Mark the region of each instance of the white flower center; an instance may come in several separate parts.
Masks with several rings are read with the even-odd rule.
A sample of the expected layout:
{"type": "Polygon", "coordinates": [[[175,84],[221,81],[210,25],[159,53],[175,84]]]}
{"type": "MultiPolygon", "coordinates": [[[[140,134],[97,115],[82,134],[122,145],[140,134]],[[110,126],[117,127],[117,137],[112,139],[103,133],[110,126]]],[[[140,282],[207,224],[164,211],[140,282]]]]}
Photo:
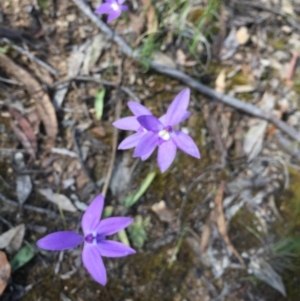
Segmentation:
{"type": "Polygon", "coordinates": [[[111,7],[114,11],[118,11],[119,9],[119,5],[117,3],[113,2],[111,5],[111,7]]]}
{"type": "Polygon", "coordinates": [[[166,141],[167,141],[169,140],[171,135],[170,136],[170,132],[164,129],[164,130],[159,131],[158,136],[159,134],[159,137],[166,141]]]}
{"type": "Polygon", "coordinates": [[[95,231],[92,232],[93,238],[93,245],[97,245],[97,232],[95,231]]]}

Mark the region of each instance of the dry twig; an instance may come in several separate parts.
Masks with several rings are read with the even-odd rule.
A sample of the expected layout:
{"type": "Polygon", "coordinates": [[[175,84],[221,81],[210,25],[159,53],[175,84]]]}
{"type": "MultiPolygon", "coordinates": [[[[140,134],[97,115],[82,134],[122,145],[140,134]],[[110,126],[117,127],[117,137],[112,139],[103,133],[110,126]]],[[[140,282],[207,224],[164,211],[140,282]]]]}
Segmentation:
{"type": "Polygon", "coordinates": [[[34,61],[53,75],[58,76],[62,74],[46,63],[39,59],[31,53],[28,51],[16,45],[12,44],[13,43],[9,40],[5,38],[3,38],[2,41],[9,45],[15,50],[22,54],[27,56],[30,60],[34,61]]]}
{"type": "Polygon", "coordinates": [[[241,263],[244,267],[245,263],[243,259],[235,248],[231,242],[227,231],[225,215],[223,209],[223,197],[225,186],[225,185],[224,181],[222,181],[218,189],[215,199],[215,214],[214,218],[218,228],[218,230],[222,238],[226,244],[229,250],[236,256],[240,263],[241,263]]]}

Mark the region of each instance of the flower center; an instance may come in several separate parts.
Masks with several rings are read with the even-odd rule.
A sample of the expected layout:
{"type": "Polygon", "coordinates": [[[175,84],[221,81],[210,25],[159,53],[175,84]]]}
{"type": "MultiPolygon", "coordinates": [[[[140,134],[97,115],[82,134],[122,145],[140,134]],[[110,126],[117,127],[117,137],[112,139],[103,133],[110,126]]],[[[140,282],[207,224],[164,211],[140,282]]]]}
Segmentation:
{"type": "Polygon", "coordinates": [[[85,242],[90,243],[88,244],[93,244],[95,245],[100,242],[103,238],[102,236],[94,231],[94,232],[91,233],[85,236],[85,242]]]}
{"type": "Polygon", "coordinates": [[[172,132],[172,127],[170,126],[168,126],[162,130],[158,132],[158,136],[164,140],[167,141],[170,139],[171,135],[170,133],[172,132]]]}
{"type": "Polygon", "coordinates": [[[114,11],[118,11],[119,9],[119,5],[117,3],[113,2],[111,5],[111,7],[114,11]]]}

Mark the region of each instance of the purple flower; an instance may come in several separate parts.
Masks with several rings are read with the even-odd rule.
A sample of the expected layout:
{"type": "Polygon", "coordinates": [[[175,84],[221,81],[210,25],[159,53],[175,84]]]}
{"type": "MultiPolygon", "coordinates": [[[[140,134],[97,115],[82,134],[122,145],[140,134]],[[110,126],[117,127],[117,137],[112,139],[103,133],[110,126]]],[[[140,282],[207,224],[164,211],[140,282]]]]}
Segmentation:
{"type": "Polygon", "coordinates": [[[108,23],[119,17],[121,15],[122,11],[127,11],[128,9],[129,8],[125,5],[121,5],[126,1],[124,0],[105,0],[105,3],[102,3],[95,11],[95,13],[100,14],[107,14],[109,15],[107,21],[108,23]]]}
{"type": "Polygon", "coordinates": [[[162,172],[166,171],[175,159],[177,148],[196,158],[200,158],[200,154],[198,148],[191,137],[183,132],[176,129],[176,125],[188,118],[190,114],[187,109],[189,103],[190,93],[190,89],[183,89],[175,98],[169,107],[166,114],[158,119],[152,115],[150,111],[142,105],[132,102],[128,103],[129,107],[135,116],[122,118],[113,123],[114,126],[120,129],[127,130],[132,130],[137,132],[121,142],[118,149],[126,149],[136,147],[134,153],[134,157],[139,157],[143,160],[148,159],[158,145],[158,154],[157,158],[159,167],[162,172]]]}
{"type": "Polygon", "coordinates": [[[77,233],[70,231],[63,231],[55,232],[44,237],[37,242],[37,246],[44,250],[57,251],[73,248],[84,242],[84,245],[82,253],[82,260],[84,265],[94,279],[102,285],[106,285],[107,279],[106,270],[103,262],[102,257],[121,257],[136,253],[135,250],[119,242],[108,240],[105,237],[116,233],[123,229],[132,223],[133,219],[126,217],[114,217],[105,219],[100,221],[101,216],[104,204],[104,197],[100,194],[92,202],[87,209],[82,218],[81,224],[84,234],[83,236],[77,233]]]}
{"type": "MultiPolygon", "coordinates": [[[[123,130],[127,130],[136,131],[136,133],[132,135],[129,136],[122,141],[118,147],[118,149],[129,149],[137,146],[137,145],[141,139],[147,131],[147,130],[143,128],[140,124],[137,119],[137,117],[144,115],[152,115],[152,114],[149,109],[148,109],[144,106],[136,102],[131,101],[127,103],[127,104],[129,108],[134,115],[129,117],[122,118],[114,122],[113,125],[114,126],[119,129],[123,130]]],[[[141,157],[142,160],[146,160],[152,154],[150,153],[141,157]]]]}

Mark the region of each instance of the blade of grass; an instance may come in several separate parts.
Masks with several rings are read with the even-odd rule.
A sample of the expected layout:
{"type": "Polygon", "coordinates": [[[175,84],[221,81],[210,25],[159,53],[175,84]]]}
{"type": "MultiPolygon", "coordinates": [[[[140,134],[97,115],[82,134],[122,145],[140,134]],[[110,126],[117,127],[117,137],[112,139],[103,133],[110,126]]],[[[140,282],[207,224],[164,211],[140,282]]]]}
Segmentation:
{"type": "Polygon", "coordinates": [[[134,194],[129,196],[125,198],[124,203],[124,204],[126,207],[130,207],[134,205],[146,191],[147,190],[154,179],[156,174],[155,172],[150,172],[141,184],[139,188],[134,194]]]}
{"type": "Polygon", "coordinates": [[[97,94],[95,98],[95,103],[94,103],[96,119],[99,120],[101,120],[103,114],[104,100],[105,93],[105,89],[103,87],[97,94]]]}

